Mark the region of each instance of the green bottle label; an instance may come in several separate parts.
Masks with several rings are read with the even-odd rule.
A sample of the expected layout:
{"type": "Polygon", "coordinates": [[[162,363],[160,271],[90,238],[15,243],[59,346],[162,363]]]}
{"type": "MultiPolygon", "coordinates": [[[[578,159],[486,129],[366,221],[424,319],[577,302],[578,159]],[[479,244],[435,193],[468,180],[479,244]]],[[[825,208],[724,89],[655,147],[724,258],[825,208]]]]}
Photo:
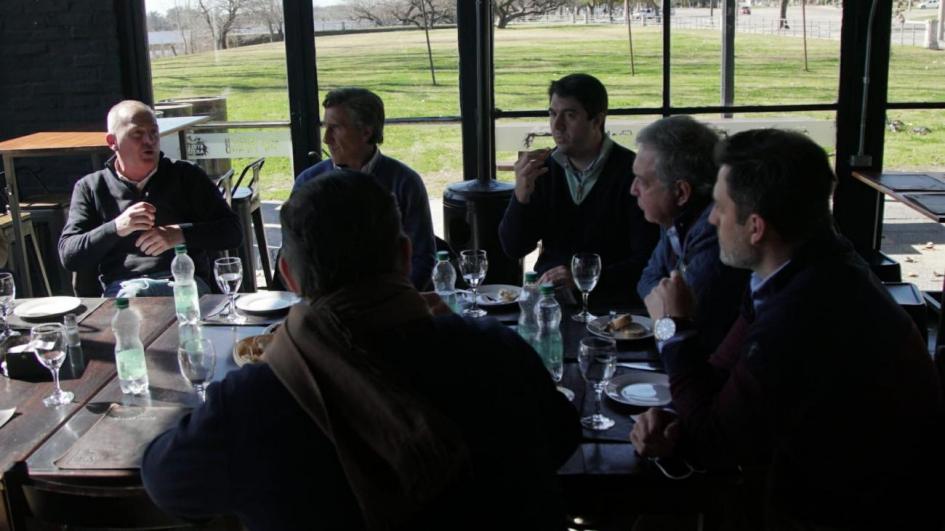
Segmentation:
{"type": "Polygon", "coordinates": [[[140,348],[132,348],[116,352],[116,362],[118,375],[120,379],[125,380],[137,379],[146,376],[147,370],[144,351],[140,348]]]}

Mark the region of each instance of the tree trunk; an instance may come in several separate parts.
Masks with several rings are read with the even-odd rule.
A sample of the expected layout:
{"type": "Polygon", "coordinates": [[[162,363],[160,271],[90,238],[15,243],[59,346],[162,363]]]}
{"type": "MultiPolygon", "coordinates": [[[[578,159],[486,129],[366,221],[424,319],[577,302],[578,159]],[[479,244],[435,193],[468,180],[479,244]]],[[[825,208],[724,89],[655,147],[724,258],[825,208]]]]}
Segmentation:
{"type": "Polygon", "coordinates": [[[802,14],[803,46],[804,44],[804,68],[805,72],[809,72],[808,57],[807,39],[806,24],[806,0],[801,0],[802,14]]]}
{"type": "Polygon", "coordinates": [[[432,55],[432,51],[429,34],[429,30],[430,24],[426,9],[425,10],[424,0],[420,0],[420,4],[422,12],[424,28],[428,53],[429,64],[433,86],[437,86],[437,82],[435,76],[435,69],[432,55]]]}
{"type": "Polygon", "coordinates": [[[787,11],[788,1],[790,0],[781,0],[780,5],[780,10],[779,29],[790,29],[788,23],[786,15],[787,11]]]}
{"type": "Polygon", "coordinates": [[[629,14],[629,0],[624,0],[624,8],[625,16],[624,16],[627,27],[628,32],[629,54],[630,62],[631,76],[635,76],[635,65],[633,48],[632,35],[631,18],[629,14]]]}

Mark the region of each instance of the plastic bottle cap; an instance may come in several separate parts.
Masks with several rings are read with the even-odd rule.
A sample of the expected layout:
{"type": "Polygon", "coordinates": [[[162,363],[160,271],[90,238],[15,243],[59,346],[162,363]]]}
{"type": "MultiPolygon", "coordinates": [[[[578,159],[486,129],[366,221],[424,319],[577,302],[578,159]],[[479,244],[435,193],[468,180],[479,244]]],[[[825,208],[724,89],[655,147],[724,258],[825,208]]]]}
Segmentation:
{"type": "Polygon", "coordinates": [[[443,261],[448,261],[449,259],[449,255],[448,251],[437,251],[436,255],[438,260],[443,261]]]}
{"type": "Polygon", "coordinates": [[[174,246],[174,251],[175,249],[175,254],[186,254],[187,249],[185,244],[179,244],[174,246]]]}
{"type": "Polygon", "coordinates": [[[116,307],[119,309],[124,309],[128,308],[129,304],[129,302],[127,298],[117,298],[116,301],[116,307]]]}
{"type": "Polygon", "coordinates": [[[525,273],[525,282],[528,283],[535,283],[538,279],[539,277],[536,271],[529,271],[525,273]]]}
{"type": "Polygon", "coordinates": [[[554,285],[550,283],[545,283],[540,286],[540,291],[542,295],[550,295],[554,293],[554,285]]]}

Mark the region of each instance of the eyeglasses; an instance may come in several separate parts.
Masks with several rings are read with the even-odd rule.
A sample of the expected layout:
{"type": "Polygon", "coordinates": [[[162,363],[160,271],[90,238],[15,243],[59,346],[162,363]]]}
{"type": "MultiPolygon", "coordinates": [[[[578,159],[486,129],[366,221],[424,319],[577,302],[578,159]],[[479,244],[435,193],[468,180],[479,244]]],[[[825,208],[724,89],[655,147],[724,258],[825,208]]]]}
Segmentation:
{"type": "Polygon", "coordinates": [[[648,460],[655,465],[666,478],[673,480],[680,480],[687,479],[695,473],[705,473],[704,469],[695,467],[686,460],[678,457],[655,457],[648,460]]]}

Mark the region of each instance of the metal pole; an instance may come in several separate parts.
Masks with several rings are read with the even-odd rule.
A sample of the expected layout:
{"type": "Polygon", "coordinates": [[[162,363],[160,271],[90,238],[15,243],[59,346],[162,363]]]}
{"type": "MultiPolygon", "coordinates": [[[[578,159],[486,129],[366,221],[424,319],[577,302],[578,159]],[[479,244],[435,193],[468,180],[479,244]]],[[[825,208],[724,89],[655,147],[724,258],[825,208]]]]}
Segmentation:
{"type": "MultiPolygon", "coordinates": [[[[736,0],[723,0],[722,52],[721,77],[721,105],[726,106],[734,105],[734,77],[735,55],[735,12],[736,0]]],[[[732,113],[726,112],[722,114],[722,118],[732,118],[732,113]]]]}

